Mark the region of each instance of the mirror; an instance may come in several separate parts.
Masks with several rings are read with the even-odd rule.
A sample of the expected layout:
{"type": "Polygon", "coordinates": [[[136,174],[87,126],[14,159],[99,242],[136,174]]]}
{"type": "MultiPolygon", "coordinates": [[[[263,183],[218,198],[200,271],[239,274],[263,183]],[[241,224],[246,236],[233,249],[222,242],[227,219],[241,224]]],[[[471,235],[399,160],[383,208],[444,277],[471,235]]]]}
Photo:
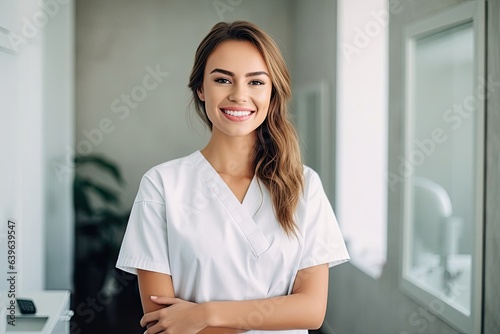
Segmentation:
{"type": "Polygon", "coordinates": [[[408,159],[414,167],[414,172],[411,178],[412,206],[411,222],[413,238],[409,274],[435,293],[445,295],[453,304],[467,312],[470,311],[470,291],[471,259],[473,248],[474,210],[474,193],[475,137],[473,112],[475,107],[465,103],[464,99],[472,93],[474,72],[473,28],[471,22],[421,39],[415,42],[415,75],[413,129],[413,146],[408,154],[408,159]]]}
{"type": "Polygon", "coordinates": [[[476,33],[473,19],[474,7],[468,4],[448,14],[455,22],[436,20],[445,25],[440,28],[430,26],[429,21],[411,26],[407,43],[407,94],[405,155],[401,162],[405,173],[405,253],[403,261],[403,288],[413,297],[426,305],[434,304],[434,313],[441,316],[460,329],[469,331],[473,323],[470,319],[479,306],[473,300],[479,293],[475,276],[480,265],[474,258],[482,251],[480,241],[482,212],[481,197],[483,185],[482,180],[482,141],[484,137],[482,106],[484,97],[481,93],[480,75],[477,71],[480,61],[476,52],[476,33]]]}

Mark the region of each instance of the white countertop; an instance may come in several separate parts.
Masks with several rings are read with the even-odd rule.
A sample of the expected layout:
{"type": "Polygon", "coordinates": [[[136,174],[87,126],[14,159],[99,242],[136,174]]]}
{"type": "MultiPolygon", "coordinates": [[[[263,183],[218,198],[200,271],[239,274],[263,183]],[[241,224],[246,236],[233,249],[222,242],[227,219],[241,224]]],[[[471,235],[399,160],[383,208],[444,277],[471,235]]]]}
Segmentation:
{"type": "MultiPolygon", "coordinates": [[[[24,299],[30,299],[34,302],[37,312],[33,315],[21,315],[16,302],[16,322],[21,318],[48,318],[42,330],[40,331],[19,331],[19,328],[12,330],[12,326],[7,323],[7,333],[12,332],[20,334],[40,334],[51,333],[54,329],[61,316],[65,315],[67,311],[65,308],[69,304],[70,292],[65,290],[61,291],[48,291],[41,291],[25,292],[17,294],[15,298],[24,299]]],[[[8,308],[10,304],[10,300],[6,291],[0,291],[4,305],[8,308]]],[[[10,316],[10,310],[7,309],[7,316],[10,316]]]]}

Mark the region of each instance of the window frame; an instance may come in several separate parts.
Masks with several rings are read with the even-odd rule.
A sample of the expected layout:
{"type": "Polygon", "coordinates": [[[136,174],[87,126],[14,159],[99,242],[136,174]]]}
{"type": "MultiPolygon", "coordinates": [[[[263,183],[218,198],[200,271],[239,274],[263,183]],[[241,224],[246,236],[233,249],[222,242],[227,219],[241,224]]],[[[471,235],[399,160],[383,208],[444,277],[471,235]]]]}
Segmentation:
{"type": "MultiPolygon", "coordinates": [[[[476,156],[475,175],[475,202],[476,214],[475,218],[474,253],[472,257],[471,280],[471,298],[470,313],[460,311],[429,291],[410,278],[407,274],[411,252],[411,228],[410,224],[411,204],[411,189],[410,183],[406,178],[402,185],[404,203],[402,213],[403,218],[402,239],[402,251],[400,277],[400,289],[412,299],[437,316],[459,330],[468,333],[479,333],[481,329],[482,297],[482,275],[484,208],[483,209],[484,172],[485,101],[477,98],[477,121],[475,129],[475,152],[476,156]]],[[[484,0],[475,0],[418,20],[407,25],[404,31],[404,69],[405,99],[404,122],[404,148],[403,153],[406,158],[413,147],[412,118],[414,113],[413,106],[414,53],[416,41],[472,21],[474,32],[474,87],[480,87],[479,78],[485,76],[485,5],[484,0]]]]}

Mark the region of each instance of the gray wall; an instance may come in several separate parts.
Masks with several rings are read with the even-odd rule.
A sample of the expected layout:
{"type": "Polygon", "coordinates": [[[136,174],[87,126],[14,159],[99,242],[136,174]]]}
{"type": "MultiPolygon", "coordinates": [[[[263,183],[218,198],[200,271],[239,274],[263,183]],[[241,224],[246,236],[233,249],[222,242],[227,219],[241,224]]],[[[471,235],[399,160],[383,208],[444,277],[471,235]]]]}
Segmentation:
{"type": "MultiPolygon", "coordinates": [[[[373,279],[349,264],[343,265],[332,271],[332,285],[330,289],[330,304],[335,306],[328,309],[328,316],[333,319],[332,326],[336,334],[365,333],[424,333],[457,334],[458,332],[438,318],[429,315],[425,316],[425,310],[419,305],[406,296],[399,288],[399,281],[401,249],[401,226],[402,195],[399,189],[388,193],[388,210],[387,261],[382,274],[378,280],[373,279]]],[[[403,76],[402,55],[403,47],[402,28],[405,23],[445,8],[463,2],[458,0],[422,0],[418,1],[400,0],[402,11],[398,14],[392,15],[389,28],[389,171],[397,171],[398,157],[402,154],[403,124],[402,112],[404,103],[404,98],[402,82],[403,76]]]]}
{"type": "Polygon", "coordinates": [[[141,176],[150,168],[159,163],[188,154],[204,147],[209,134],[189,108],[190,95],[187,85],[196,47],[212,26],[221,20],[232,21],[239,19],[249,20],[261,26],[277,41],[289,63],[290,60],[292,19],[287,0],[267,1],[224,1],[227,7],[214,7],[214,1],[174,0],[165,1],[99,0],[77,1],[76,37],[77,48],[76,67],[76,145],[84,148],[82,141],[89,141],[82,131],[94,132],[94,144],[90,145],[93,153],[103,154],[117,162],[122,169],[127,183],[122,195],[123,211],[130,208],[136,193],[141,176]],[[113,101],[125,94],[137,93],[141,88],[144,77],[148,75],[148,67],[154,69],[158,66],[161,72],[167,73],[157,88],[146,92],[148,97],[134,101],[138,105],[127,113],[122,102],[112,107],[113,101]],[[98,134],[99,124],[104,121],[106,133],[98,134]]]}
{"type": "Polygon", "coordinates": [[[43,197],[45,209],[45,253],[45,289],[71,289],[73,282],[73,270],[74,222],[72,193],[74,172],[69,148],[74,146],[74,119],[75,115],[74,104],[74,9],[74,1],[70,1],[66,4],[60,6],[60,11],[45,28],[44,49],[44,71],[43,82],[44,94],[43,107],[45,111],[43,121],[44,141],[43,145],[45,153],[44,163],[46,167],[45,174],[45,185],[46,189],[43,197]]]}
{"type": "MultiPolygon", "coordinates": [[[[303,87],[323,81],[328,84],[328,123],[332,130],[325,134],[327,137],[321,139],[329,144],[331,156],[328,157],[332,166],[335,166],[334,150],[335,146],[335,106],[336,76],[335,68],[337,52],[336,48],[337,40],[337,29],[336,22],[337,10],[336,1],[326,0],[308,2],[295,0],[294,5],[292,30],[294,38],[293,42],[292,79],[294,92],[303,87]]],[[[325,332],[329,332],[335,321],[335,315],[332,307],[342,307],[342,301],[330,298],[328,311],[325,318],[324,327],[325,332]]],[[[330,190],[328,194],[331,204],[335,203],[333,181],[335,177],[332,169],[330,175],[322,175],[322,179],[326,191],[330,190]]],[[[330,277],[330,290],[340,285],[334,278],[330,277]]],[[[293,110],[294,113],[307,111],[301,110],[293,110]]],[[[330,271],[337,271],[337,266],[330,271]]]]}
{"type": "MultiPolygon", "coordinates": [[[[327,84],[327,94],[326,98],[328,107],[327,114],[328,125],[332,130],[326,133],[322,140],[327,144],[330,154],[327,158],[330,166],[335,166],[335,122],[334,111],[335,107],[336,75],[335,71],[336,61],[337,28],[336,23],[337,9],[335,0],[317,0],[313,1],[293,0],[292,27],[293,43],[291,69],[293,91],[323,82],[327,84]]],[[[327,173],[321,172],[323,184],[332,204],[335,203],[333,181],[335,177],[333,168],[327,173]]],[[[296,110],[292,109],[292,113],[307,112],[306,110],[296,110]]]]}

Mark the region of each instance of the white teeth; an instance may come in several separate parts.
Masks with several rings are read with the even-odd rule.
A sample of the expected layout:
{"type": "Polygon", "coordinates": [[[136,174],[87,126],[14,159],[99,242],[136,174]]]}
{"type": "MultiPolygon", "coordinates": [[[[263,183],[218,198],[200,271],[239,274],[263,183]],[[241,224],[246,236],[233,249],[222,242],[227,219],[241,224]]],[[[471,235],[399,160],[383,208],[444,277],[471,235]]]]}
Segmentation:
{"type": "Polygon", "coordinates": [[[229,115],[237,117],[241,117],[250,115],[252,113],[249,111],[237,111],[221,109],[223,112],[229,115]]]}

